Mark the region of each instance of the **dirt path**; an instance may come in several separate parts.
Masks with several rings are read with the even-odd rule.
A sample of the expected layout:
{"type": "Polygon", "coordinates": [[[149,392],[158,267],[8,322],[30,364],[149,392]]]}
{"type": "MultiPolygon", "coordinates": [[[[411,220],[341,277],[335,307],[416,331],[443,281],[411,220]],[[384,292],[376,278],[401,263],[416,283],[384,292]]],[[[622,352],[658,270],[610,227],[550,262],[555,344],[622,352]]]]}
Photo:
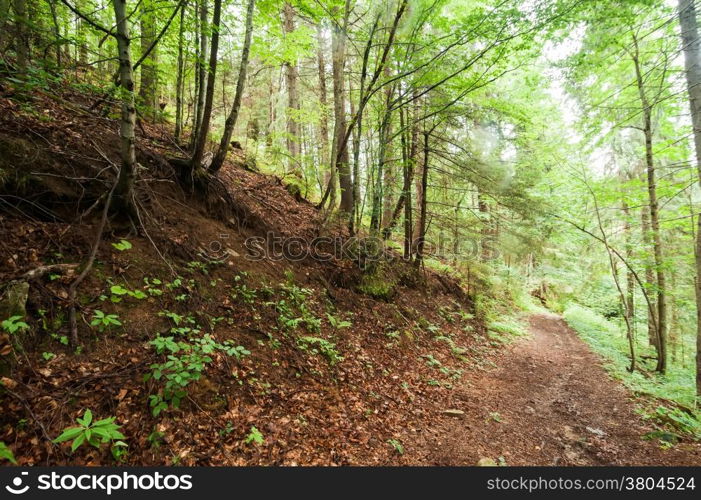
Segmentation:
{"type": "Polygon", "coordinates": [[[701,449],[697,443],[682,443],[670,450],[661,450],[657,442],[641,440],[641,436],[652,429],[634,411],[630,395],[622,385],[609,377],[600,365],[601,361],[557,315],[535,315],[530,318],[530,336],[513,344],[497,362],[497,367],[487,372],[476,372],[462,389],[456,391],[453,408],[465,412],[458,416],[441,415],[439,427],[421,434],[422,463],[443,465],[474,465],[482,458],[503,459],[511,465],[701,465],[701,449]]]}

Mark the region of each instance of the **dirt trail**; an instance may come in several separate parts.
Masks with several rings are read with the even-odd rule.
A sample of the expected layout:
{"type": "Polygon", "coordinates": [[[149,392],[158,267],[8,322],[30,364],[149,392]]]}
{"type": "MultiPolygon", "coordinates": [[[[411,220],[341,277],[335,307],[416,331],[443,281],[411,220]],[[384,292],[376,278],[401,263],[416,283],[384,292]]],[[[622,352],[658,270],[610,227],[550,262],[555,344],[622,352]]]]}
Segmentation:
{"type": "Polygon", "coordinates": [[[497,367],[486,372],[475,372],[466,385],[456,392],[453,408],[465,412],[459,416],[442,415],[438,428],[422,433],[422,463],[443,465],[474,465],[482,458],[503,459],[510,465],[701,465],[701,449],[697,443],[682,443],[669,450],[662,450],[657,442],[644,440],[640,437],[652,429],[635,411],[629,392],[619,383],[611,379],[601,366],[601,360],[558,316],[541,314],[530,317],[530,335],[511,346],[497,362],[497,367]]]}

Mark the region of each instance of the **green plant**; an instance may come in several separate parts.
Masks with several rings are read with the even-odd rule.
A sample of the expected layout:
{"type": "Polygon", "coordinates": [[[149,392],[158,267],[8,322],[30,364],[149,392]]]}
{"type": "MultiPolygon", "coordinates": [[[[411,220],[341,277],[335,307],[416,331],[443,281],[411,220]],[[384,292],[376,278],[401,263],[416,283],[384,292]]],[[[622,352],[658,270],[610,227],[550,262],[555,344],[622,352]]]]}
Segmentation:
{"type": "Polygon", "coordinates": [[[99,331],[102,332],[117,326],[122,326],[122,323],[118,320],[118,315],[114,314],[106,314],[100,310],[95,310],[90,326],[97,326],[99,331]]]}
{"type": "Polygon", "coordinates": [[[26,330],[30,328],[28,324],[22,321],[23,317],[19,315],[14,315],[7,319],[2,321],[1,325],[3,330],[11,334],[21,331],[26,330]]]}
{"type": "Polygon", "coordinates": [[[388,439],[387,443],[391,445],[394,450],[400,455],[403,455],[405,451],[403,446],[401,442],[395,439],[388,439]]]}
{"type": "Polygon", "coordinates": [[[123,239],[116,243],[112,243],[112,246],[120,252],[128,250],[132,248],[132,244],[128,241],[123,239]]]}
{"type": "Polygon", "coordinates": [[[47,361],[49,361],[54,358],[55,358],[56,355],[54,353],[50,352],[43,352],[42,355],[43,359],[47,361]]]}
{"type": "Polygon", "coordinates": [[[162,363],[155,363],[150,366],[152,371],[144,376],[145,381],[152,380],[163,381],[163,387],[157,394],[149,395],[149,402],[153,415],[157,416],[170,405],[174,408],[178,408],[182,399],[187,395],[187,386],[192,382],[200,379],[207,366],[213,361],[211,354],[218,350],[239,359],[251,353],[241,346],[234,346],[229,340],[223,344],[217,343],[211,335],[207,334],[200,338],[190,338],[189,342],[181,341],[175,341],[173,336],[159,337],[150,342],[158,354],[166,355],[166,361],[162,363]]]}
{"type": "Polygon", "coordinates": [[[152,448],[157,449],[162,445],[165,434],[161,432],[154,428],[154,430],[148,435],[147,440],[150,444],[152,448]]]}
{"type": "Polygon", "coordinates": [[[119,430],[121,426],[114,423],[117,417],[111,417],[93,422],[93,416],[91,410],[86,409],[82,419],[79,417],[75,419],[79,426],[67,428],[52,442],[57,443],[72,441],[71,450],[74,451],[83,444],[87,443],[97,448],[102,444],[110,442],[117,446],[127,446],[124,442],[125,437],[119,430]]]}
{"type": "Polygon", "coordinates": [[[345,358],[339,354],[334,343],[326,339],[310,336],[306,336],[298,338],[298,344],[303,351],[308,349],[315,354],[320,353],[328,359],[330,365],[332,366],[343,360],[345,358]]]}
{"type": "Polygon", "coordinates": [[[187,266],[188,270],[192,272],[199,271],[206,275],[207,275],[209,271],[208,268],[207,263],[199,261],[192,261],[187,264],[187,266]]]}
{"type": "Polygon", "coordinates": [[[147,295],[143,291],[139,290],[130,290],[118,284],[110,286],[110,291],[111,295],[110,299],[113,303],[117,303],[121,302],[124,297],[127,296],[137,299],[143,299],[147,297],[147,295]]]}
{"type": "Polygon", "coordinates": [[[696,416],[677,408],[671,409],[665,406],[657,406],[652,414],[645,415],[643,418],[655,420],[658,424],[668,426],[675,430],[688,435],[697,440],[701,439],[701,423],[696,416]]]}
{"type": "Polygon", "coordinates": [[[352,324],[350,321],[339,319],[331,314],[327,313],[326,315],[328,320],[331,327],[337,330],[343,328],[348,328],[352,326],[352,324]]]}
{"type": "Polygon", "coordinates": [[[8,460],[10,462],[14,464],[17,464],[16,460],[12,451],[7,446],[4,442],[0,441],[0,459],[8,460]]]}
{"type": "Polygon", "coordinates": [[[110,450],[113,457],[117,462],[125,462],[128,455],[128,446],[126,442],[122,441],[115,441],[111,446],[110,450]]]}
{"type": "Polygon", "coordinates": [[[263,444],[264,440],[263,434],[254,426],[252,426],[249,433],[246,437],[244,441],[247,445],[253,443],[257,445],[263,444]]]}
{"type": "Polygon", "coordinates": [[[219,430],[219,435],[223,437],[229,435],[234,429],[233,423],[231,421],[227,421],[226,426],[222,429],[219,430]]]}
{"type": "Polygon", "coordinates": [[[145,284],[144,288],[149,295],[154,296],[161,296],[164,292],[159,288],[162,284],[162,280],[155,278],[150,279],[146,277],[144,279],[144,284],[145,284]]]}
{"type": "Polygon", "coordinates": [[[440,361],[436,359],[433,355],[429,354],[425,355],[421,356],[426,359],[426,362],[429,366],[434,367],[441,367],[442,365],[440,361]]]}

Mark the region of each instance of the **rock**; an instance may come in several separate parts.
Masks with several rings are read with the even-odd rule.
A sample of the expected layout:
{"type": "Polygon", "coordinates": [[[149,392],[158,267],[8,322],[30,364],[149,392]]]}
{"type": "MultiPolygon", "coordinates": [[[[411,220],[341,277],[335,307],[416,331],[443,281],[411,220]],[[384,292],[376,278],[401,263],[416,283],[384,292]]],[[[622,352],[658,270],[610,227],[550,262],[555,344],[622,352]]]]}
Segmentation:
{"type": "Polygon", "coordinates": [[[477,463],[476,465],[480,467],[494,467],[498,466],[498,465],[494,459],[490,458],[481,458],[477,463]]]}
{"type": "Polygon", "coordinates": [[[0,301],[0,320],[4,320],[13,316],[20,316],[24,318],[26,314],[26,306],[29,290],[29,283],[22,281],[13,281],[8,284],[0,301]]]}
{"type": "Polygon", "coordinates": [[[588,426],[586,428],[587,431],[600,437],[604,437],[606,434],[607,433],[602,430],[597,428],[593,428],[588,426]]]}
{"type": "Polygon", "coordinates": [[[446,415],[457,417],[462,417],[465,413],[464,411],[457,409],[447,409],[442,412],[442,413],[446,415]]]}

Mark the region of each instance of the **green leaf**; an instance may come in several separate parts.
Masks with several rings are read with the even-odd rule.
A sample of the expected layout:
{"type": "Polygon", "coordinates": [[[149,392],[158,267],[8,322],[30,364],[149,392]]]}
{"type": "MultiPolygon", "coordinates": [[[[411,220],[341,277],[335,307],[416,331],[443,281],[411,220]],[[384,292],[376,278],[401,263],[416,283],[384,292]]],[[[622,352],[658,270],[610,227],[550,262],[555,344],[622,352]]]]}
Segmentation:
{"type": "Polygon", "coordinates": [[[123,239],[120,242],[116,243],[112,243],[112,246],[116,249],[120,251],[124,251],[128,250],[132,248],[132,244],[128,241],[123,239]]]}
{"type": "Polygon", "coordinates": [[[92,419],[92,413],[90,409],[86,409],[86,410],[83,417],[84,424],[86,427],[91,425],[92,419]]]}
{"type": "Polygon", "coordinates": [[[0,441],[0,459],[5,459],[9,461],[14,464],[17,464],[16,460],[12,451],[7,446],[4,442],[0,441]]]}
{"type": "Polygon", "coordinates": [[[69,428],[64,430],[58,437],[53,440],[54,443],[59,443],[71,440],[75,438],[83,432],[84,428],[82,427],[75,427],[69,428]]]}
{"type": "Polygon", "coordinates": [[[71,447],[71,451],[73,452],[79,447],[82,445],[86,438],[85,433],[80,433],[73,442],[72,446],[71,447]]]}

